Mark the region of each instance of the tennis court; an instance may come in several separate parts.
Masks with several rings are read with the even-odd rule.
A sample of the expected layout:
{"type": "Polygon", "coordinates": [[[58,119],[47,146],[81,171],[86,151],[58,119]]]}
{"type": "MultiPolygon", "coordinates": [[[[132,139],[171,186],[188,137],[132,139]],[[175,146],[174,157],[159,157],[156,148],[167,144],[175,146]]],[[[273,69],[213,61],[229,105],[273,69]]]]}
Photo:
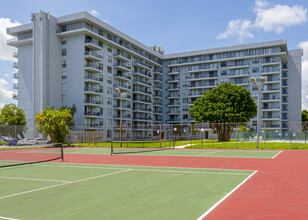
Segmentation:
{"type": "Polygon", "coordinates": [[[218,202],[229,195],[234,189],[254,174],[254,171],[177,168],[99,165],[64,164],[57,163],[42,163],[38,164],[10,167],[0,169],[0,219],[85,219],[196,219],[206,214],[218,202]]]}

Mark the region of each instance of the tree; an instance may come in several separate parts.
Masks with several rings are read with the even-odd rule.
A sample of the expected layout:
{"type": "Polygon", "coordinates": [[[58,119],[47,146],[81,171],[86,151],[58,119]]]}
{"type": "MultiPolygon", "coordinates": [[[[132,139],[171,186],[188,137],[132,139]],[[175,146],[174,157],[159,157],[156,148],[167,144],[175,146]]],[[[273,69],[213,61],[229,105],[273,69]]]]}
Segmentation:
{"type": "Polygon", "coordinates": [[[186,126],[182,125],[179,124],[175,126],[173,132],[176,137],[177,135],[181,137],[179,138],[182,139],[182,133],[184,133],[184,129],[185,127],[186,126]]]}
{"type": "Polygon", "coordinates": [[[236,85],[232,85],[230,82],[226,82],[211,90],[207,92],[205,92],[203,96],[195,101],[189,112],[195,121],[201,122],[214,123],[210,125],[216,134],[217,133],[219,141],[229,141],[233,127],[232,123],[237,122],[248,122],[250,118],[256,116],[257,112],[257,106],[251,96],[250,92],[246,89],[236,85]]]}
{"type": "Polygon", "coordinates": [[[239,128],[239,132],[248,132],[248,131],[247,127],[243,126],[244,125],[240,125],[239,128]]]}
{"type": "Polygon", "coordinates": [[[308,130],[308,111],[306,110],[302,110],[302,128],[305,132],[306,131],[308,130]]]}
{"type": "MultiPolygon", "coordinates": [[[[74,119],[74,116],[77,111],[77,108],[75,104],[74,104],[71,106],[66,105],[62,106],[61,107],[60,109],[64,110],[65,109],[69,110],[70,113],[73,119],[74,119]]],[[[69,125],[70,128],[73,128],[75,124],[74,121],[75,120],[72,120],[69,125]]]]}
{"type": "Polygon", "coordinates": [[[55,109],[48,107],[48,108],[37,114],[36,113],[35,119],[38,124],[37,127],[38,132],[42,133],[44,135],[49,135],[53,143],[65,143],[66,136],[70,134],[70,132],[69,125],[72,123],[73,119],[72,115],[70,114],[70,110],[64,109],[55,110],[55,109]]]}
{"type": "Polygon", "coordinates": [[[14,136],[17,137],[18,135],[22,138],[24,138],[23,132],[25,131],[26,127],[26,118],[25,113],[23,109],[17,107],[15,104],[11,103],[12,104],[7,104],[1,109],[0,118],[0,124],[1,134],[10,136],[14,136]]]}

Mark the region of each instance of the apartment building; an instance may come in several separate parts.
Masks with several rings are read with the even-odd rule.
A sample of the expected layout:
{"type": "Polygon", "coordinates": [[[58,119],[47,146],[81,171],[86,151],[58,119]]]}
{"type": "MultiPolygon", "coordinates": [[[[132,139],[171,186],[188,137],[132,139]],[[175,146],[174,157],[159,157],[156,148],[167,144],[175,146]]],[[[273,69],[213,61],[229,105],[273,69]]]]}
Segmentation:
{"type": "MultiPolygon", "coordinates": [[[[289,121],[294,122],[301,120],[301,50],[288,50],[286,40],[280,40],[212,49],[171,54],[165,54],[163,50],[157,46],[149,47],[139,42],[86,12],[82,12],[60,17],[54,17],[42,11],[31,15],[32,23],[10,28],[6,31],[17,38],[8,41],[8,45],[18,47],[18,52],[12,55],[19,60],[12,65],[18,71],[12,76],[18,80],[18,84],[14,84],[13,88],[18,90],[18,105],[25,110],[29,129],[29,135],[35,135],[34,115],[43,110],[45,106],[54,106],[58,108],[62,106],[75,104],[77,108],[75,119],[76,128],[91,130],[104,125],[119,125],[122,111],[123,126],[127,128],[139,125],[149,125],[167,123],[190,123],[194,121],[189,115],[188,110],[195,100],[200,97],[206,92],[224,82],[230,81],[234,84],[240,85],[251,91],[253,97],[257,98],[257,86],[250,83],[250,77],[266,76],[266,81],[261,88],[261,120],[269,122],[266,129],[287,130],[289,121]],[[121,93],[126,93],[125,98],[115,92],[115,88],[119,88],[121,93]]],[[[139,131],[144,133],[144,128],[139,131]]]]}

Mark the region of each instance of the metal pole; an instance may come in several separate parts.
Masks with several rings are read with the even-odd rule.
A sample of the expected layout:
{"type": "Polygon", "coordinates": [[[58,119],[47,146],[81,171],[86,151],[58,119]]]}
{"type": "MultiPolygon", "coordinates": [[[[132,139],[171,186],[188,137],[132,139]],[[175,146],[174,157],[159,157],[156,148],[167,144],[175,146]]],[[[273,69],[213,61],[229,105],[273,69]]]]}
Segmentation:
{"type": "Polygon", "coordinates": [[[64,160],[64,155],[63,148],[63,144],[61,142],[61,153],[62,163],[64,160]]]}
{"type": "Polygon", "coordinates": [[[161,123],[160,125],[160,133],[159,131],[160,139],[160,149],[161,147],[161,140],[162,142],[161,135],[162,137],[161,130],[161,123]]]}
{"type": "Polygon", "coordinates": [[[236,150],[238,147],[238,128],[236,123],[236,150]]]}
{"type": "Polygon", "coordinates": [[[120,115],[121,113],[120,122],[120,146],[122,149],[122,97],[121,95],[120,104],[120,115]]]}
{"type": "Polygon", "coordinates": [[[290,148],[288,149],[291,149],[291,140],[292,136],[291,129],[291,122],[290,124],[289,136],[290,140],[290,148]]]}
{"type": "Polygon", "coordinates": [[[257,109],[257,149],[259,149],[259,138],[260,124],[259,125],[260,121],[259,123],[260,114],[259,116],[260,112],[259,114],[260,100],[260,84],[257,84],[258,88],[258,94],[257,109]]]}

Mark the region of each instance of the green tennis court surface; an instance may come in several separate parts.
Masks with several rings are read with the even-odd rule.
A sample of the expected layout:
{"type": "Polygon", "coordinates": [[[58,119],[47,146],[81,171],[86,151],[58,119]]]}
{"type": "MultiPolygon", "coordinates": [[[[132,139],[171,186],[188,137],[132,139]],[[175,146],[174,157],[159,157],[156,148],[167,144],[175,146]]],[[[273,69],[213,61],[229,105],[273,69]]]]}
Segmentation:
{"type": "MultiPolygon", "coordinates": [[[[168,149],[162,148],[164,149],[133,148],[115,148],[114,151],[116,154],[141,155],[148,155],[171,156],[185,156],[208,157],[222,157],[245,158],[272,158],[281,152],[279,151],[269,151],[259,150],[261,151],[253,150],[203,150],[205,149],[198,150],[192,149],[194,150],[184,149],[168,149]]],[[[64,149],[64,154],[101,154],[110,155],[112,149],[108,148],[88,148],[84,147],[82,148],[72,148],[64,149]]],[[[37,151],[34,153],[50,153],[54,151],[37,151]]]]}
{"type": "Polygon", "coordinates": [[[29,165],[0,169],[0,218],[25,219],[141,219],[197,219],[210,208],[251,175],[254,171],[177,168],[98,165],[44,163],[46,164],[29,165]]]}

